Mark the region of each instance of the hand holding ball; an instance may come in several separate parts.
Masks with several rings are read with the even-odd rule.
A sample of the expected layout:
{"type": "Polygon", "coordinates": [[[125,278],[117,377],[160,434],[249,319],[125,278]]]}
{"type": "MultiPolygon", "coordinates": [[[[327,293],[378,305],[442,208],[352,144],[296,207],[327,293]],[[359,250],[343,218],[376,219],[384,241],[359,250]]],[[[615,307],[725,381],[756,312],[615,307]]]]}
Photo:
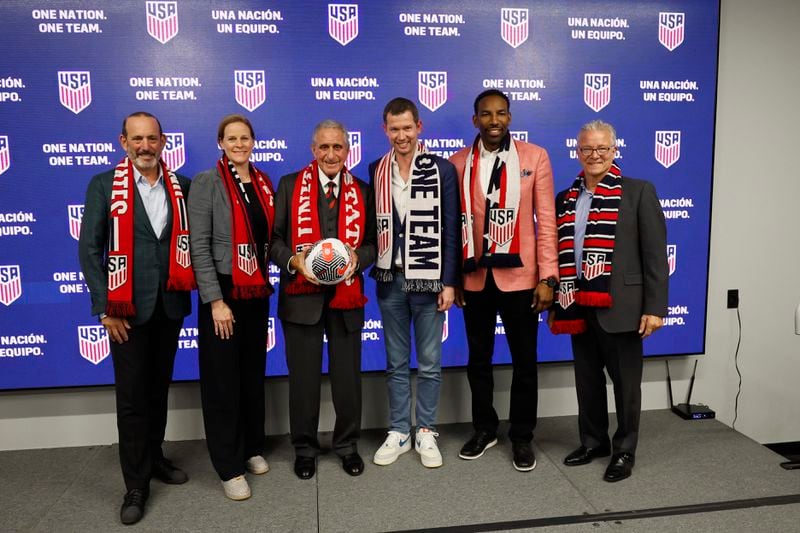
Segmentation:
{"type": "Polygon", "coordinates": [[[307,253],[305,260],[306,269],[312,273],[321,284],[328,285],[335,285],[346,279],[351,272],[352,264],[349,248],[341,241],[335,238],[328,238],[316,242],[307,253]]]}

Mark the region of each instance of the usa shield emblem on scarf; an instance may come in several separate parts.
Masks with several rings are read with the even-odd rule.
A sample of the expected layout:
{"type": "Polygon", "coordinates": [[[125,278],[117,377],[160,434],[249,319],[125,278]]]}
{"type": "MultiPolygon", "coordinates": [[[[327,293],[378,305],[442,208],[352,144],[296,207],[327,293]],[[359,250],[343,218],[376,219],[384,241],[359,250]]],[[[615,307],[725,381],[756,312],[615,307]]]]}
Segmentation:
{"type": "Polygon", "coordinates": [[[188,268],[191,264],[189,234],[182,234],[177,236],[176,243],[176,260],[177,264],[184,268],[188,268]]]}
{"type": "Polygon", "coordinates": [[[466,247],[468,242],[469,236],[469,225],[467,219],[467,215],[462,213],[461,218],[461,237],[462,247],[466,247]]]}
{"type": "Polygon", "coordinates": [[[592,252],[586,254],[586,260],[583,269],[583,275],[586,280],[594,279],[603,274],[605,266],[605,254],[600,252],[592,252]]]}
{"type": "Polygon", "coordinates": [[[598,112],[609,104],[611,95],[611,75],[606,73],[586,73],[584,76],[584,101],[587,106],[594,111],[598,112]]]}
{"type": "Polygon", "coordinates": [[[90,71],[59,71],[58,74],[59,99],[60,103],[75,114],[79,113],[89,106],[92,100],[90,76],[90,71]]]}
{"type": "Polygon", "coordinates": [[[431,111],[435,111],[445,103],[447,99],[447,72],[441,71],[418,71],[418,95],[420,103],[431,111]]]}
{"type": "Polygon", "coordinates": [[[442,337],[442,342],[446,341],[449,335],[449,312],[447,309],[444,313],[444,319],[442,337]]]}
{"type": "Polygon", "coordinates": [[[234,70],[235,82],[235,96],[236,102],[246,109],[251,112],[263,104],[266,98],[266,93],[265,72],[262,70],[234,70]]]}
{"type": "Polygon", "coordinates": [[[4,135],[0,137],[0,175],[7,171],[10,166],[10,151],[8,137],[4,135]]]}
{"type": "Polygon", "coordinates": [[[185,142],[184,133],[165,133],[166,139],[166,144],[161,156],[163,158],[169,169],[175,171],[181,168],[185,163],[185,142]]]}
{"type": "Polygon", "coordinates": [[[680,151],[681,131],[667,131],[661,130],[656,132],[655,137],[655,158],[663,167],[668,168],[680,159],[680,151]]]}
{"type": "Polygon", "coordinates": [[[558,302],[562,309],[567,309],[575,300],[575,281],[563,281],[559,283],[558,298],[558,302]]]}
{"type": "Polygon", "coordinates": [[[20,297],[22,293],[21,278],[21,273],[19,265],[0,265],[0,303],[8,306],[20,297]]]}
{"type": "Polygon", "coordinates": [[[685,13],[677,13],[661,12],[659,15],[659,42],[671,52],[683,43],[684,39],[685,17],[685,13]]]}
{"type": "Polygon", "coordinates": [[[362,136],[360,131],[348,131],[349,151],[345,164],[347,169],[351,169],[358,165],[361,160],[362,152],[362,136]]]}
{"type": "Polygon", "coordinates": [[[330,37],[342,45],[345,46],[358,36],[358,6],[354,4],[328,4],[328,30],[330,37]]]}
{"type": "Polygon", "coordinates": [[[177,35],[179,29],[178,20],[178,10],[177,1],[160,1],[150,0],[146,2],[147,28],[148,34],[163,45],[177,35]]]}
{"type": "Polygon", "coordinates": [[[269,317],[268,322],[267,348],[267,352],[271,351],[275,347],[276,343],[276,322],[274,317],[269,317]]]}
{"type": "Polygon", "coordinates": [[[257,260],[252,245],[248,244],[241,244],[237,245],[237,262],[238,268],[247,274],[248,276],[253,274],[257,268],[257,260]]]}
{"type": "Polygon", "coordinates": [[[503,40],[513,48],[517,48],[529,38],[529,10],[526,8],[501,8],[501,36],[503,40]]]}
{"type": "Polygon", "coordinates": [[[489,224],[488,233],[489,239],[498,245],[502,246],[509,242],[513,236],[514,232],[515,212],[514,208],[499,208],[495,207],[490,209],[489,216],[489,224]]]}
{"type": "Polygon", "coordinates": [[[114,290],[120,287],[127,281],[128,265],[128,257],[125,255],[113,255],[108,257],[108,290],[114,290]]]}
{"type": "Polygon", "coordinates": [[[76,240],[79,240],[82,219],[84,211],[84,205],[79,205],[68,205],[68,214],[69,232],[71,237],[76,240]]]}
{"type": "Polygon", "coordinates": [[[669,270],[669,274],[670,276],[674,273],[676,269],[676,265],[677,245],[667,245],[667,258],[669,270]]]}
{"type": "Polygon", "coordinates": [[[382,257],[387,253],[392,251],[389,249],[391,237],[389,227],[389,217],[392,215],[381,215],[377,217],[377,229],[378,249],[381,253],[380,256],[382,257]]]}
{"type": "Polygon", "coordinates": [[[101,325],[92,325],[90,326],[78,326],[79,353],[86,360],[96,365],[105,359],[110,354],[110,346],[108,334],[105,328],[101,325]]]}

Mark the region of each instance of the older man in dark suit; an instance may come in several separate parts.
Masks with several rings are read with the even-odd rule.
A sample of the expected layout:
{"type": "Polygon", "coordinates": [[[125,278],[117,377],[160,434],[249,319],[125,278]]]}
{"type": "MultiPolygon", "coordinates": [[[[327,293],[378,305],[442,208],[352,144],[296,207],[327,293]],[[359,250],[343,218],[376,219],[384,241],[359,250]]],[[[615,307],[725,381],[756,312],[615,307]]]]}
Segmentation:
{"type": "Polygon", "coordinates": [[[189,240],[185,201],[190,181],[171,172],[159,157],[167,141],[157,118],[146,112],[136,112],[125,118],[119,140],[127,156],[113,169],[93,177],[88,186],[79,245],[80,262],[92,299],[92,310],[109,333],[114,368],[120,460],[127,491],[121,510],[123,524],[137,523],[143,516],[151,476],[170,484],[186,483],[188,476],[164,458],[161,447],[165,435],[168,388],[171,381],[178,338],[184,318],[191,310],[190,291],[194,285],[189,249],[189,240]]]}
{"type": "Polygon", "coordinates": [[[606,482],[617,482],[630,476],[634,465],[639,428],[643,358],[642,340],[661,327],[667,312],[668,275],[665,220],[653,184],[623,176],[614,159],[617,151],[615,130],[610,124],[597,120],[584,125],[577,136],[579,158],[583,169],[571,187],[557,195],[556,205],[559,240],[559,262],[560,284],[554,313],[549,317],[553,333],[571,333],[579,410],[579,430],[581,446],[566,457],[564,463],[568,466],[587,464],[594,458],[613,455],[604,475],[606,482]],[[613,382],[618,426],[612,440],[608,436],[608,414],[604,366],[613,382]]]}
{"type": "Polygon", "coordinates": [[[319,417],[323,338],[327,337],[332,398],[336,415],[332,446],[347,473],[356,477],[363,472],[364,465],[357,448],[361,422],[361,332],[364,320],[363,270],[374,261],[376,252],[375,208],[371,189],[344,167],[349,147],[347,131],[341,123],[326,119],[317,125],[313,133],[311,149],[314,159],[304,170],[281,177],[276,195],[274,236],[270,257],[281,269],[278,313],[284,333],[290,386],[290,422],[291,438],[296,454],[294,470],[299,479],[309,479],[314,476],[320,447],[317,434],[319,417]],[[321,287],[305,266],[305,256],[309,247],[318,239],[336,237],[350,248],[352,268],[344,281],[334,286],[321,287]]]}

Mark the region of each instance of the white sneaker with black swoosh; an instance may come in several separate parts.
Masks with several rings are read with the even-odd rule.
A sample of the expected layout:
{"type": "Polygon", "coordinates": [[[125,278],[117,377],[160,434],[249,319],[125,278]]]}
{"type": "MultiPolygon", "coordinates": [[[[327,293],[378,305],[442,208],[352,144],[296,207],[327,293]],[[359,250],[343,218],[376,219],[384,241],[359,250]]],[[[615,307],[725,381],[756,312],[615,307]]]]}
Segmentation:
{"type": "Polygon", "coordinates": [[[401,433],[396,431],[389,431],[387,436],[384,442],[375,453],[373,460],[374,464],[383,466],[391,464],[396,461],[399,456],[409,451],[411,447],[410,435],[401,433]]]}

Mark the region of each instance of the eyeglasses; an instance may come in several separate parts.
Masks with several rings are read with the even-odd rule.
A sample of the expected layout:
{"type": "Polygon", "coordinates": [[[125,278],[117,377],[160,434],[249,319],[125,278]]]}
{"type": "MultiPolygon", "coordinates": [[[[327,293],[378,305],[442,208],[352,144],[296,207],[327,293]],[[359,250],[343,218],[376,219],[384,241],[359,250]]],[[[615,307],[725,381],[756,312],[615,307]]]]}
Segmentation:
{"type": "Polygon", "coordinates": [[[615,149],[615,147],[600,147],[596,148],[584,147],[579,148],[580,153],[584,156],[590,156],[593,152],[597,152],[600,157],[604,156],[615,149]]]}

